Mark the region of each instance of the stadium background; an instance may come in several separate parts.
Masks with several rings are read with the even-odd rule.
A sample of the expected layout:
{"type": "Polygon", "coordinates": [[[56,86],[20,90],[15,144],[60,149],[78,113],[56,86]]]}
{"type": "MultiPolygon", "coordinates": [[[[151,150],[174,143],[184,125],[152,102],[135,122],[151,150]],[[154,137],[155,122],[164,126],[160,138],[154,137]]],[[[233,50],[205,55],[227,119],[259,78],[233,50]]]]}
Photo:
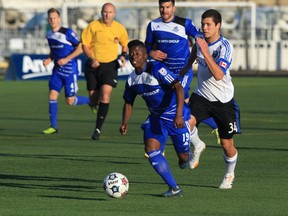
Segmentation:
{"type": "MultiPolygon", "coordinates": [[[[177,13],[178,15],[191,18],[194,22],[196,26],[200,26],[200,14],[208,7],[214,7],[220,10],[223,16],[223,22],[222,33],[231,40],[234,46],[234,60],[232,68],[232,73],[239,75],[288,75],[288,32],[288,0],[266,0],[244,1],[215,1],[213,2],[205,0],[199,1],[195,0],[193,1],[176,1],[177,13]],[[255,24],[253,24],[253,7],[255,7],[255,24]],[[254,34],[255,45],[251,39],[254,34]],[[189,4],[198,4],[197,7],[189,4]]],[[[83,0],[42,0],[40,5],[37,0],[22,0],[20,5],[18,0],[2,0],[0,3],[0,14],[1,18],[0,27],[0,74],[4,76],[11,61],[10,57],[14,54],[41,55],[50,53],[45,37],[48,27],[46,13],[47,9],[51,7],[55,7],[63,11],[63,7],[67,9],[67,14],[62,15],[65,24],[73,28],[79,35],[90,20],[100,17],[101,5],[107,1],[83,0]]],[[[138,38],[144,40],[145,36],[146,26],[150,20],[159,16],[157,1],[146,0],[134,1],[124,0],[126,1],[110,1],[116,4],[117,8],[117,15],[116,19],[124,24],[128,30],[129,36],[132,39],[138,38]]]]}

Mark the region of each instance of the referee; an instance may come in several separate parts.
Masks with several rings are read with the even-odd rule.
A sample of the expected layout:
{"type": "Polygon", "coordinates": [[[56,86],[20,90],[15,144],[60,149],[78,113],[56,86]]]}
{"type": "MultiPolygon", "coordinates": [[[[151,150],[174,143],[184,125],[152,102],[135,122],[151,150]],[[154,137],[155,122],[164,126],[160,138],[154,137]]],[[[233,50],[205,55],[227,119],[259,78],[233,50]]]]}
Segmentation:
{"type": "Polygon", "coordinates": [[[128,33],[124,26],[118,22],[114,20],[115,14],[115,6],[111,3],[105,3],[102,7],[100,19],[92,21],[83,31],[81,36],[82,42],[83,50],[88,59],[85,64],[85,76],[90,99],[90,105],[93,112],[97,113],[96,124],[95,129],[92,135],[92,140],[98,140],[100,136],[101,130],[109,109],[110,97],[113,88],[117,87],[117,80],[118,76],[117,71],[120,66],[117,60],[118,56],[119,45],[122,47],[122,53],[120,59],[125,64],[125,60],[128,50],[127,43],[128,45],[128,33]]]}

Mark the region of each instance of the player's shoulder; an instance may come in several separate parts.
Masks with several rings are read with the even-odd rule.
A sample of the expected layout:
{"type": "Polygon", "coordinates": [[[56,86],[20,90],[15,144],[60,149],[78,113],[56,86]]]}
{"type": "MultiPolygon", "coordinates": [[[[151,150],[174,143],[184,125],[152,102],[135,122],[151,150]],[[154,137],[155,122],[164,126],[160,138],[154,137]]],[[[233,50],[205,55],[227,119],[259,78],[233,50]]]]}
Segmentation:
{"type": "Polygon", "coordinates": [[[224,48],[229,49],[233,49],[233,45],[232,44],[228,39],[221,35],[218,41],[225,46],[224,47],[224,48]]]}
{"type": "Polygon", "coordinates": [[[190,19],[178,16],[175,16],[173,22],[183,26],[185,26],[187,22],[189,23],[193,21],[190,19]]]}
{"type": "Polygon", "coordinates": [[[125,28],[125,26],[118,21],[114,20],[113,21],[112,25],[115,27],[120,28],[125,28]]]}

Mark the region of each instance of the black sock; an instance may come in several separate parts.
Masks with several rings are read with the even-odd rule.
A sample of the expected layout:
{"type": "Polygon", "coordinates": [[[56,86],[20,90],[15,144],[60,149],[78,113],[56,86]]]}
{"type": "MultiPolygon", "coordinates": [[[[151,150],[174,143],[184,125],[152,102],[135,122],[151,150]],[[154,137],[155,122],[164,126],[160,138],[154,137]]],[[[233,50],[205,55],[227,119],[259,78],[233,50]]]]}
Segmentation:
{"type": "Polygon", "coordinates": [[[107,115],[109,108],[109,103],[104,103],[100,102],[99,105],[97,113],[96,125],[96,129],[99,129],[101,132],[101,129],[107,115]]]}

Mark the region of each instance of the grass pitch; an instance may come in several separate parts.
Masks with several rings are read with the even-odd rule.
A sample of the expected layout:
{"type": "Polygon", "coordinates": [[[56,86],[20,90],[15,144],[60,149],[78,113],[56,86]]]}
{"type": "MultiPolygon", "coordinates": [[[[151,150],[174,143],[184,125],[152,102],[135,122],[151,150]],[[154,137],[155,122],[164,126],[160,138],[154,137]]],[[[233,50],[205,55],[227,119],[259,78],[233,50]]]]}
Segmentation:
{"type": "MultiPolygon", "coordinates": [[[[170,141],[166,149],[166,155],[175,178],[185,193],[183,198],[163,198],[158,196],[167,189],[161,178],[157,175],[143,155],[144,149],[140,125],[145,119],[148,112],[141,98],[137,99],[127,135],[122,137],[118,131],[121,121],[124,81],[120,81],[118,86],[113,92],[109,113],[103,128],[100,141],[90,140],[95,123],[95,118],[88,106],[74,107],[65,105],[63,92],[59,100],[59,135],[42,135],[41,131],[49,127],[48,104],[48,81],[0,81],[0,216],[13,215],[41,216],[62,215],[95,215],[104,216],[123,215],[127,216],[150,215],[176,216],[181,215],[274,215],[287,215],[288,186],[287,179],[288,149],[287,145],[288,135],[288,78],[242,77],[234,77],[235,97],[240,107],[242,134],[234,136],[239,155],[236,171],[236,179],[232,190],[223,191],[218,189],[224,173],[223,153],[216,140],[210,133],[211,129],[204,125],[199,126],[199,134],[208,146],[201,158],[200,166],[195,171],[178,169],[176,156],[170,141]],[[104,194],[102,184],[104,177],[109,173],[114,171],[122,173],[131,181],[128,195],[121,199],[113,199],[104,194]]],[[[79,95],[87,95],[84,81],[79,81],[79,95]]]]}

